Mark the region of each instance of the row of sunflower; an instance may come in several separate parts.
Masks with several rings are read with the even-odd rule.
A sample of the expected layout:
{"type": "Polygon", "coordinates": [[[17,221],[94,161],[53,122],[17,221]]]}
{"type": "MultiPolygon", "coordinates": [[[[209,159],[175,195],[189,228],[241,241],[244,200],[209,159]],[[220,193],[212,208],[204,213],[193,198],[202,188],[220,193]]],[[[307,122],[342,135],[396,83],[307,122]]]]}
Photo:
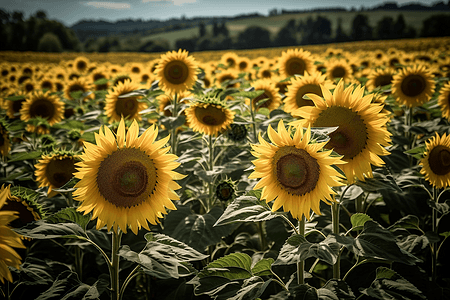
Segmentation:
{"type": "Polygon", "coordinates": [[[0,124],[2,164],[0,267],[1,293],[9,299],[24,298],[149,299],[181,299],[209,297],[220,299],[314,297],[331,293],[333,297],[353,299],[393,293],[421,299],[444,295],[448,289],[447,260],[438,254],[448,248],[445,242],[450,233],[447,227],[450,145],[448,122],[450,118],[450,56],[444,42],[440,48],[409,52],[392,47],[384,51],[329,49],[318,55],[300,48],[283,51],[279,57],[251,59],[228,51],[219,60],[200,62],[183,50],[169,52],[150,62],[118,64],[94,62],[83,56],[57,64],[5,63],[1,65],[2,120],[0,124]]]}

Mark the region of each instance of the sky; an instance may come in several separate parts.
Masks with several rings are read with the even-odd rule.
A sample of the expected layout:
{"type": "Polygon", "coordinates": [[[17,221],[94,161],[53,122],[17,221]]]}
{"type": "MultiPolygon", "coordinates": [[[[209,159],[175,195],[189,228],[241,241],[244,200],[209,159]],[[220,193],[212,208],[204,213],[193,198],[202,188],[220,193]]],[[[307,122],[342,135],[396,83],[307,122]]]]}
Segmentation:
{"type": "Polygon", "coordinates": [[[369,2],[365,0],[267,0],[142,0],[96,0],[92,1],[86,0],[0,0],[0,8],[9,12],[16,11],[23,12],[26,19],[37,11],[42,9],[46,12],[49,19],[60,21],[67,26],[71,26],[83,19],[105,20],[114,22],[121,19],[164,20],[172,18],[180,18],[184,15],[187,19],[198,16],[232,16],[257,12],[263,15],[268,15],[269,10],[274,9],[299,10],[328,7],[361,8],[361,6],[370,7],[376,6],[385,2],[396,2],[400,5],[413,2],[430,5],[438,0],[373,0],[369,2]]]}

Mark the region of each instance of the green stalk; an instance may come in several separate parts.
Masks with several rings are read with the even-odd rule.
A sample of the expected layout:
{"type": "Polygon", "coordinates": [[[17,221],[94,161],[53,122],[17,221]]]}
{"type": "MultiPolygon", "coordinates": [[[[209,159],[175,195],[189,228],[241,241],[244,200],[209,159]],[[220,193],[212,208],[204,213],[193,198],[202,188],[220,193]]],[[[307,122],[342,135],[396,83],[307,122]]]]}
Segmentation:
{"type": "MultiPolygon", "coordinates": [[[[437,274],[437,250],[438,243],[434,242],[432,244],[431,242],[432,273],[432,282],[434,283],[436,282],[437,274]]],[[[437,211],[434,207],[432,210],[432,230],[437,236],[438,232],[437,215],[437,211]]],[[[439,190],[434,185],[433,188],[433,200],[437,205],[439,190]]]]}
{"type": "Polygon", "coordinates": [[[265,221],[258,221],[257,224],[260,237],[261,249],[263,252],[266,248],[266,240],[264,231],[264,227],[265,221]]]}
{"type": "MultiPolygon", "coordinates": [[[[212,172],[214,168],[214,147],[212,134],[208,136],[209,157],[209,170],[212,174],[212,172]]],[[[214,190],[213,192],[214,184],[213,180],[208,181],[209,196],[207,208],[207,211],[208,213],[211,208],[213,200],[213,196],[214,190]]]]}
{"type": "MultiPolygon", "coordinates": [[[[170,130],[172,131],[171,140],[172,153],[176,155],[177,153],[177,129],[175,126],[170,130]]],[[[172,116],[175,118],[179,117],[178,116],[178,103],[177,94],[175,93],[173,101],[173,107],[172,116]]]]}
{"type": "MultiPolygon", "coordinates": [[[[334,234],[339,235],[340,228],[339,225],[339,219],[340,203],[336,201],[332,203],[331,207],[332,217],[332,230],[334,234]]],[[[338,279],[340,279],[340,257],[339,255],[336,262],[333,266],[333,278],[338,279]]]]}
{"type": "MultiPolygon", "coordinates": [[[[297,264],[297,281],[298,285],[303,284],[304,284],[304,261],[298,261],[297,264]]],[[[301,220],[299,220],[298,227],[299,233],[300,235],[305,236],[305,217],[303,214],[301,220]]]]}
{"type": "Polygon", "coordinates": [[[135,278],[139,273],[140,265],[138,265],[132,270],[124,282],[121,288],[120,287],[119,300],[121,300],[122,299],[124,292],[126,288],[133,278],[135,278]]]}
{"type": "Polygon", "coordinates": [[[121,241],[121,237],[122,233],[119,228],[118,232],[117,234],[114,230],[113,232],[112,241],[112,249],[110,270],[111,290],[111,299],[114,300],[119,300],[120,287],[119,284],[119,257],[118,253],[121,241]]]}
{"type": "Polygon", "coordinates": [[[257,138],[257,129],[256,124],[255,111],[253,109],[253,105],[251,100],[250,107],[250,111],[252,120],[253,138],[253,143],[255,143],[256,144],[258,139],[257,138]]]}

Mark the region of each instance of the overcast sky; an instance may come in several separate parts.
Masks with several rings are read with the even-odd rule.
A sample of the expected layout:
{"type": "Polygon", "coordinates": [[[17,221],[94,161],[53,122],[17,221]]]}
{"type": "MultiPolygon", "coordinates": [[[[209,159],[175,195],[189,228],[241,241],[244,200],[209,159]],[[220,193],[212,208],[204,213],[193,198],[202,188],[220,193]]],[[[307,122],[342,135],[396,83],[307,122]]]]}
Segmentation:
{"type": "Polygon", "coordinates": [[[82,19],[103,19],[109,21],[113,21],[130,18],[147,20],[151,19],[166,20],[172,18],[179,18],[184,15],[188,18],[199,16],[231,16],[256,12],[267,15],[269,10],[274,8],[291,10],[296,9],[309,9],[323,7],[344,7],[350,9],[354,7],[358,9],[362,6],[371,7],[387,2],[396,2],[400,5],[413,2],[419,2],[425,5],[429,5],[437,1],[435,0],[374,0],[370,1],[362,0],[280,0],[273,1],[255,0],[111,0],[107,1],[97,0],[92,1],[74,0],[0,0],[0,8],[9,11],[22,11],[26,18],[38,10],[45,10],[49,19],[56,19],[69,27],[82,19]]]}

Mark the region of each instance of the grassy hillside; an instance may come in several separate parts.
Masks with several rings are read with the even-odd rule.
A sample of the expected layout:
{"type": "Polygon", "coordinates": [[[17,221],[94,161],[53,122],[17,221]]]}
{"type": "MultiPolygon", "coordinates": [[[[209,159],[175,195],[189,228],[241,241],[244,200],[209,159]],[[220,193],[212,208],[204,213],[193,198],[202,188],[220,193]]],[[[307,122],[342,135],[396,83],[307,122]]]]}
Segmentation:
{"type": "MultiPolygon", "coordinates": [[[[291,19],[295,19],[297,23],[301,20],[305,21],[310,17],[314,19],[319,15],[327,18],[331,21],[332,27],[332,38],[336,30],[339,17],[342,21],[342,28],[346,33],[350,33],[353,19],[359,12],[331,12],[288,14],[266,17],[262,17],[243,19],[232,21],[226,23],[231,36],[236,36],[248,26],[257,25],[265,28],[270,31],[273,36],[291,19]]],[[[379,11],[361,12],[368,16],[370,26],[375,28],[378,22],[384,17],[389,16],[396,20],[399,14],[403,14],[406,24],[414,28],[419,34],[422,27],[423,21],[433,15],[443,13],[450,16],[450,12],[426,11],[400,11],[391,10],[387,11],[379,11]]],[[[171,47],[175,47],[176,40],[183,38],[189,38],[198,35],[198,28],[187,29],[157,34],[146,36],[141,38],[142,43],[150,40],[167,39],[171,47]]],[[[212,32],[212,25],[206,26],[208,32],[212,32]]]]}

